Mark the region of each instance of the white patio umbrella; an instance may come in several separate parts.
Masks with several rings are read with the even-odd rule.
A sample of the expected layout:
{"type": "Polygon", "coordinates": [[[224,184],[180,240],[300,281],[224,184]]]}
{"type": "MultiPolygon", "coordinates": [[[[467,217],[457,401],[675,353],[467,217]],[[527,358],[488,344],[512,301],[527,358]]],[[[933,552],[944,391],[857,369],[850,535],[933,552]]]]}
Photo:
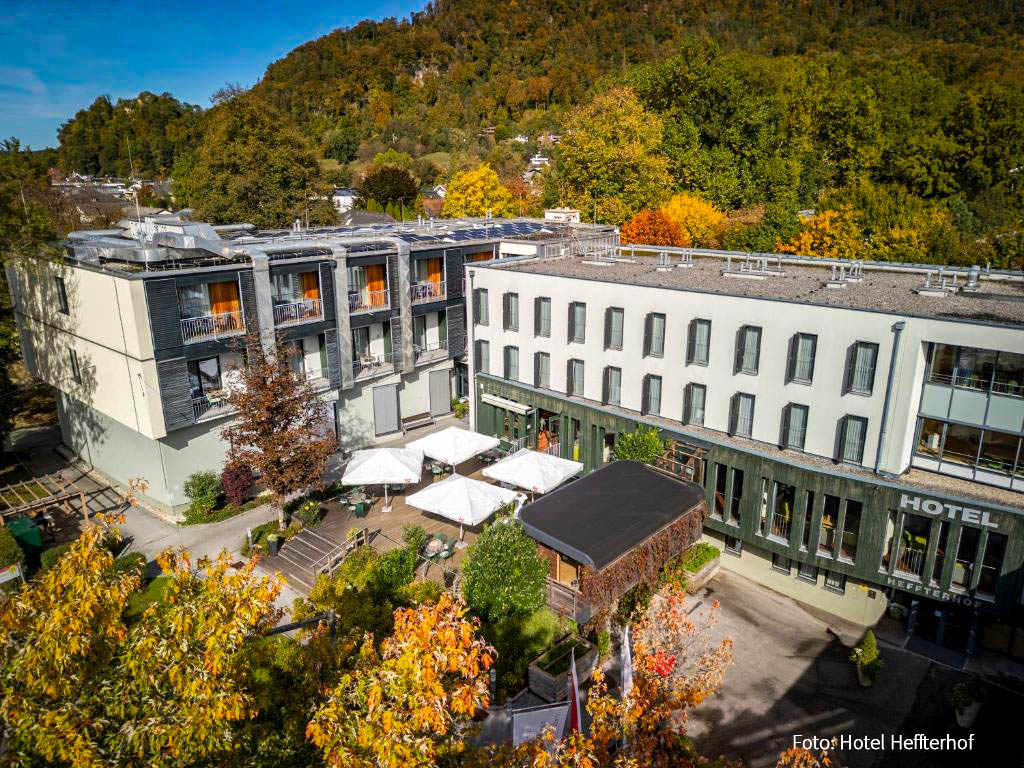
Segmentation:
{"type": "Polygon", "coordinates": [[[383,484],[385,495],[385,511],[389,510],[387,491],[388,484],[404,484],[415,483],[420,479],[422,471],[423,455],[422,451],[408,448],[377,448],[355,451],[352,455],[347,465],[341,481],[343,485],[362,485],[383,484]]]}
{"type": "Polygon", "coordinates": [[[442,481],[429,485],[406,498],[406,503],[421,510],[442,516],[460,524],[460,541],[464,536],[464,525],[474,526],[484,521],[503,505],[518,500],[519,493],[460,475],[453,474],[442,481]]]}
{"type": "Polygon", "coordinates": [[[584,464],[556,456],[524,448],[483,470],[483,476],[499,481],[515,485],[535,493],[547,493],[583,469],[584,464]]]}
{"type": "Polygon", "coordinates": [[[420,450],[426,455],[453,467],[485,451],[495,448],[499,443],[499,439],[456,427],[451,426],[427,435],[409,443],[407,447],[420,450]]]}

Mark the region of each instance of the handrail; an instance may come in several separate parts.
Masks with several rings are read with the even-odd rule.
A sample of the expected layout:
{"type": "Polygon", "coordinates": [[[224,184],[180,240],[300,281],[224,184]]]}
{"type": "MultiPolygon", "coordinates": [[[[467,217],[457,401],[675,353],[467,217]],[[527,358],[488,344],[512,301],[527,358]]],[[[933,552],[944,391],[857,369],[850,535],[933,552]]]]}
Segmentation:
{"type": "Polygon", "coordinates": [[[322,319],[323,315],[322,303],[321,299],[306,299],[301,301],[287,304],[281,304],[274,306],[273,311],[275,325],[287,325],[313,321],[322,319]]]}
{"type": "Polygon", "coordinates": [[[424,282],[414,284],[410,286],[410,293],[413,304],[442,300],[446,294],[444,282],[424,282]]]}
{"type": "Polygon", "coordinates": [[[350,313],[359,313],[373,311],[386,310],[390,308],[390,292],[387,290],[372,291],[368,290],[363,290],[349,293],[349,305],[350,313]]]}
{"type": "Polygon", "coordinates": [[[245,332],[245,322],[241,310],[204,316],[180,319],[183,342],[187,344],[211,340],[227,336],[234,336],[245,332]]]}

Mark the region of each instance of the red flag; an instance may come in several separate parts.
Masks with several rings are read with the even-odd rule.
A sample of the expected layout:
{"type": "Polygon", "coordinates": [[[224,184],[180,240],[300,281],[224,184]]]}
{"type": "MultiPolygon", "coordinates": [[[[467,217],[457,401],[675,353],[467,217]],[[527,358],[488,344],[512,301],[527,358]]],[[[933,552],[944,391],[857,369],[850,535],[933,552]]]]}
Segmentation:
{"type": "Polygon", "coordinates": [[[571,661],[569,673],[567,679],[569,706],[569,724],[570,732],[581,732],[580,715],[580,708],[578,680],[575,663],[574,648],[571,652],[571,661]]]}

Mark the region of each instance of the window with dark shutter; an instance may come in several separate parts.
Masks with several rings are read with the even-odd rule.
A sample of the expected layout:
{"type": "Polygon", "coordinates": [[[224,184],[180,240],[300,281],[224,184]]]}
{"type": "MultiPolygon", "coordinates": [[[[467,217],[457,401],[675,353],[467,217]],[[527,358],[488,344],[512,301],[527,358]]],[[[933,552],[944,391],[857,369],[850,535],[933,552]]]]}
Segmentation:
{"type": "Polygon", "coordinates": [[[780,443],[780,448],[789,449],[804,450],[807,422],[808,406],[791,403],[784,407],[780,443]]]}
{"type": "Polygon", "coordinates": [[[619,405],[621,396],[621,369],[609,366],[605,368],[603,373],[602,394],[602,403],[614,405],[619,405]]]}
{"type": "Polygon", "coordinates": [[[550,356],[548,353],[538,352],[534,356],[534,385],[539,388],[550,389],[550,356]]]}
{"type": "Polygon", "coordinates": [[[485,326],[489,324],[488,305],[488,289],[478,288],[474,292],[474,315],[476,324],[485,326]]]}
{"type": "Polygon", "coordinates": [[[568,341],[571,343],[585,343],[585,321],[586,305],[581,302],[571,302],[569,305],[569,326],[568,341]]]}
{"type": "Polygon", "coordinates": [[[711,327],[711,321],[704,319],[692,319],[689,325],[687,341],[687,356],[686,361],[687,365],[693,364],[707,366],[709,358],[709,343],[711,327]]]}
{"type": "Polygon", "coordinates": [[[867,420],[861,417],[847,415],[840,422],[841,435],[839,442],[840,447],[839,460],[844,463],[857,464],[862,464],[867,430],[867,420]]]}
{"type": "Polygon", "coordinates": [[[799,333],[790,338],[787,366],[786,381],[805,384],[811,384],[813,377],[817,335],[799,333]]]}
{"type": "Polygon", "coordinates": [[[653,313],[648,313],[645,317],[644,326],[643,349],[642,353],[644,357],[650,356],[651,352],[651,343],[652,329],[653,313]]]}
{"type": "Polygon", "coordinates": [[[734,394],[730,402],[730,410],[728,426],[728,433],[733,436],[736,432],[736,428],[739,394],[734,394]]]}
{"type": "Polygon", "coordinates": [[[684,403],[683,420],[685,424],[703,425],[704,421],[704,416],[706,392],[706,387],[700,384],[690,383],[684,388],[684,403]]]}
{"type": "Polygon", "coordinates": [[[661,395],[661,389],[662,381],[660,376],[648,374],[644,377],[643,386],[643,394],[642,413],[653,415],[660,415],[661,395]]]}
{"type": "Polygon", "coordinates": [[[568,306],[567,330],[567,341],[570,343],[575,340],[575,307],[574,303],[570,302],[568,306]]]}
{"type": "Polygon", "coordinates": [[[535,297],[534,313],[535,325],[534,323],[535,335],[539,337],[550,337],[550,314],[551,300],[547,297],[535,297]]]}
{"type": "Polygon", "coordinates": [[[643,378],[642,387],[641,414],[647,414],[649,409],[649,382],[650,376],[646,374],[643,378]]]}
{"type": "Polygon", "coordinates": [[[474,344],[475,349],[474,352],[476,371],[483,373],[489,373],[489,343],[485,340],[476,340],[474,344]]]}

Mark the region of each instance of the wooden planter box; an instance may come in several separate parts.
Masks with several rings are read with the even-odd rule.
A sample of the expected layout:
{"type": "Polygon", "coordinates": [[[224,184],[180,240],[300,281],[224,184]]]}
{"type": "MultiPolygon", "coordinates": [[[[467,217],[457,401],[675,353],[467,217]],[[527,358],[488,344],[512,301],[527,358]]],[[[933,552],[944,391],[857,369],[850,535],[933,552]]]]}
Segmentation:
{"type": "Polygon", "coordinates": [[[694,594],[704,586],[719,570],[720,555],[707,563],[695,573],[688,574],[685,589],[688,594],[694,594]]]}
{"type": "Polygon", "coordinates": [[[528,668],[528,685],[531,691],[544,700],[550,702],[562,701],[567,698],[568,656],[570,648],[567,641],[571,639],[576,643],[576,667],[579,685],[589,680],[597,666],[598,658],[597,647],[584,639],[570,635],[558,641],[554,646],[532,662],[528,668]],[[562,667],[564,662],[565,669],[553,674],[541,668],[540,664],[549,661],[553,663],[558,662],[557,666],[562,667]],[[558,650],[565,645],[564,660],[558,650]]]}

